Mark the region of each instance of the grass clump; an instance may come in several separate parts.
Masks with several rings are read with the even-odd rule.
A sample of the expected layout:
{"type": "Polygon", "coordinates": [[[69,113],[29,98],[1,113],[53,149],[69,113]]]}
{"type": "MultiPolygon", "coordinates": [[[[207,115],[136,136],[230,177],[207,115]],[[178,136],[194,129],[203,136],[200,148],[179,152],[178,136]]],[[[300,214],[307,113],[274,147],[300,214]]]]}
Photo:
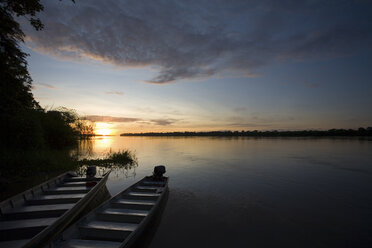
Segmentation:
{"type": "Polygon", "coordinates": [[[92,159],[83,159],[78,161],[78,165],[80,166],[85,165],[90,165],[101,166],[109,168],[117,168],[128,167],[128,168],[139,165],[138,164],[137,158],[135,154],[135,153],[129,150],[118,150],[120,151],[114,152],[110,151],[105,157],[106,158],[92,159]]]}

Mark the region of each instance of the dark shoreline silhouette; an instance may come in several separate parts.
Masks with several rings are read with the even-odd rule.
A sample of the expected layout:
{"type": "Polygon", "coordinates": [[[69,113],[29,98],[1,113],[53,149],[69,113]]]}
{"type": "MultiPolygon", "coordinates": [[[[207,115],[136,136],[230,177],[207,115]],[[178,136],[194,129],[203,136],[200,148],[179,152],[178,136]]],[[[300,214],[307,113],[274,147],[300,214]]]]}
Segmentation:
{"type": "Polygon", "coordinates": [[[223,136],[239,136],[262,137],[316,137],[339,136],[372,136],[372,126],[367,128],[351,129],[332,129],[323,131],[317,130],[286,131],[279,131],[275,130],[271,131],[260,131],[256,130],[252,131],[216,131],[194,132],[157,132],[135,133],[123,133],[119,136],[223,136]]]}

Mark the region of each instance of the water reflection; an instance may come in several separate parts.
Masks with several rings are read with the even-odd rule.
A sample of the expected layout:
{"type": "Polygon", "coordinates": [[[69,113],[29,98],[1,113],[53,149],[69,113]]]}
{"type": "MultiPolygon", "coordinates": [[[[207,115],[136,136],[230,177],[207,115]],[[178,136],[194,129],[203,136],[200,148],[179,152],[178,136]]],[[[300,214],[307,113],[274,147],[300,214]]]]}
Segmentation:
{"type": "Polygon", "coordinates": [[[112,146],[113,138],[109,136],[101,136],[103,137],[98,136],[91,139],[83,139],[79,141],[78,146],[74,151],[73,155],[77,157],[77,159],[96,159],[105,157],[108,153],[112,151],[112,146]]]}
{"type": "Polygon", "coordinates": [[[170,178],[170,195],[165,211],[157,232],[149,247],[236,247],[240,246],[261,247],[283,246],[288,247],[369,247],[372,242],[372,174],[372,142],[367,140],[350,139],[252,138],[243,137],[223,138],[199,137],[110,137],[110,149],[99,139],[93,139],[89,152],[93,157],[109,150],[129,149],[135,151],[138,157],[139,165],[127,179],[125,172],[117,172],[117,177],[110,177],[107,185],[112,195],[131,185],[144,176],[151,173],[154,165],[163,164],[167,166],[167,174],[170,178]]]}

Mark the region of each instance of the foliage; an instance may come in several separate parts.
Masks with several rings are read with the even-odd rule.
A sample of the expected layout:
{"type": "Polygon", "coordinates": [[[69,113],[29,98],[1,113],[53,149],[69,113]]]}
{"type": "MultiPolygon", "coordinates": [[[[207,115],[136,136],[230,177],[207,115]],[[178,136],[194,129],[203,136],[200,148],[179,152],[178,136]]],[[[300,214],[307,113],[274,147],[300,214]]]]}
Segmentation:
{"type": "Polygon", "coordinates": [[[0,73],[1,77],[0,84],[0,89],[1,113],[9,115],[15,111],[24,111],[30,109],[39,109],[39,104],[35,101],[31,92],[31,88],[32,80],[28,72],[26,59],[27,54],[21,51],[18,42],[23,42],[25,36],[18,22],[14,20],[14,16],[23,16],[27,18],[32,26],[39,31],[43,27],[39,19],[34,18],[35,14],[43,9],[43,7],[38,0],[0,0],[0,73]]]}
{"type": "Polygon", "coordinates": [[[80,138],[88,138],[95,135],[94,132],[95,127],[95,123],[88,120],[77,119],[72,125],[72,126],[76,132],[80,135],[80,138]]]}
{"type": "Polygon", "coordinates": [[[53,149],[63,148],[75,144],[76,140],[76,134],[75,130],[70,125],[75,122],[78,118],[74,111],[63,108],[63,109],[52,110],[46,111],[41,116],[45,142],[47,146],[53,149]]]}

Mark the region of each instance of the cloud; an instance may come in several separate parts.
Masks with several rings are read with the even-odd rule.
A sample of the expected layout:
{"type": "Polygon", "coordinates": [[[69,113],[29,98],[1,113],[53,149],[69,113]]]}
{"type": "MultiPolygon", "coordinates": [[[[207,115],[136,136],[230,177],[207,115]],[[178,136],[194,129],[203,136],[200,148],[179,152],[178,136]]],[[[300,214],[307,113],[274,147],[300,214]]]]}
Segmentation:
{"type": "Polygon", "coordinates": [[[143,119],[138,118],[122,117],[105,116],[95,115],[88,115],[84,117],[83,118],[83,119],[92,121],[97,122],[134,122],[142,120],[143,119]]]}
{"type": "Polygon", "coordinates": [[[120,95],[120,96],[125,94],[123,92],[115,91],[108,91],[106,92],[105,93],[105,94],[112,95],[120,95]]]}
{"type": "Polygon", "coordinates": [[[135,122],[138,124],[156,125],[163,126],[167,126],[172,124],[178,121],[179,120],[169,118],[151,119],[134,118],[128,117],[118,117],[110,116],[92,115],[88,115],[82,118],[83,120],[87,120],[95,122],[119,122],[126,123],[135,122]]]}
{"type": "Polygon", "coordinates": [[[52,89],[56,89],[58,88],[54,86],[49,84],[43,83],[37,83],[33,85],[32,88],[34,89],[38,89],[39,85],[40,86],[44,88],[52,89]]]}
{"type": "Polygon", "coordinates": [[[46,28],[42,31],[35,31],[28,25],[24,25],[29,47],[60,57],[76,59],[86,57],[123,67],[144,66],[151,66],[158,69],[158,75],[151,79],[143,79],[150,83],[161,84],[186,79],[201,79],[225,72],[233,72],[245,76],[255,76],[257,68],[283,60],[287,61],[339,57],[370,49],[372,34],[370,30],[370,15],[372,8],[370,3],[359,1],[303,1],[291,0],[279,1],[275,0],[227,1],[222,0],[210,1],[178,1],[174,0],[152,1],[131,0],[127,1],[109,0],[93,0],[89,1],[77,1],[75,5],[67,1],[44,1],[45,10],[40,16],[46,28]]]}
{"type": "Polygon", "coordinates": [[[165,126],[171,125],[172,124],[178,120],[172,119],[154,119],[150,121],[152,122],[152,123],[156,125],[165,126]]]}

